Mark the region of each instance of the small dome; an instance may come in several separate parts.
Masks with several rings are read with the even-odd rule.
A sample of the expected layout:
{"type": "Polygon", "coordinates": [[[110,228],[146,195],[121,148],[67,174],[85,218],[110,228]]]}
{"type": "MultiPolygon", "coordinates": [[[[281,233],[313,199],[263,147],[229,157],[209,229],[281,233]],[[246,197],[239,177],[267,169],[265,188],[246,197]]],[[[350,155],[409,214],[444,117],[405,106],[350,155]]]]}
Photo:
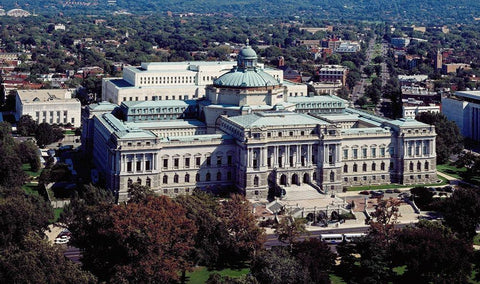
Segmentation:
{"type": "Polygon", "coordinates": [[[244,59],[256,59],[258,58],[257,54],[254,49],[249,46],[246,46],[240,51],[239,56],[242,57],[244,59]]]}

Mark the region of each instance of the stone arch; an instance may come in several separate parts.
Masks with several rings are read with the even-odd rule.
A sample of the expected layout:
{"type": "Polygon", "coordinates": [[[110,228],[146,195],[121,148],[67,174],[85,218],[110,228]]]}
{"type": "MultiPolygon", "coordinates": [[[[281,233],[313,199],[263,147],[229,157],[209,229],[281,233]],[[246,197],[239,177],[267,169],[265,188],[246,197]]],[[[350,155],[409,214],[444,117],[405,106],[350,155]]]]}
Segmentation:
{"type": "Polygon", "coordinates": [[[297,174],[293,174],[291,180],[291,184],[300,185],[299,179],[297,174]]]}
{"type": "Polygon", "coordinates": [[[304,173],[303,178],[303,183],[310,183],[310,175],[308,173],[304,173]]]}
{"type": "Polygon", "coordinates": [[[280,177],[280,185],[287,185],[287,178],[285,174],[282,174],[280,177]]]}

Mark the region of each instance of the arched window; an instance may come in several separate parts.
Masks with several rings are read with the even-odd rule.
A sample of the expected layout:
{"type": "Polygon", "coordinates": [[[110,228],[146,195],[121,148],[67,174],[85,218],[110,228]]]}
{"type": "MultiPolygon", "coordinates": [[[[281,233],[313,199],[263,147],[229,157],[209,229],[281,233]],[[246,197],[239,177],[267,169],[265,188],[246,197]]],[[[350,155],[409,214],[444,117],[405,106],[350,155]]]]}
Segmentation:
{"type": "Polygon", "coordinates": [[[200,175],[198,172],[195,177],[195,181],[198,182],[200,181],[200,175]]]}
{"type": "Polygon", "coordinates": [[[358,171],[358,167],[357,164],[354,164],[353,167],[353,172],[357,172],[358,171]]]}
{"type": "Polygon", "coordinates": [[[137,182],[140,186],[142,184],[142,180],[139,178],[137,178],[137,182]]]}
{"type": "Polygon", "coordinates": [[[217,172],[217,181],[221,181],[222,180],[222,176],[221,172],[217,172]]]}
{"type": "Polygon", "coordinates": [[[330,182],[334,182],[335,180],[335,174],[332,170],[330,173],[330,182]]]}
{"type": "Polygon", "coordinates": [[[372,163],[372,168],[371,166],[372,171],[376,171],[376,163],[372,163]]]}
{"type": "Polygon", "coordinates": [[[422,166],[421,168],[421,162],[418,162],[417,165],[417,171],[421,171],[422,166]]]}
{"type": "Polygon", "coordinates": [[[212,174],[208,173],[206,175],[206,181],[210,181],[211,179],[211,175],[212,174]]]}
{"type": "Polygon", "coordinates": [[[254,178],[254,186],[257,187],[259,186],[259,178],[260,177],[256,176],[254,178]]]}
{"type": "Polygon", "coordinates": [[[146,180],[146,185],[147,187],[151,187],[151,180],[148,176],[146,180]]]}
{"type": "Polygon", "coordinates": [[[187,174],[185,174],[185,176],[184,180],[186,183],[190,182],[190,176],[187,172],[187,174]]]}
{"type": "Polygon", "coordinates": [[[345,164],[343,168],[343,172],[346,173],[348,172],[348,165],[345,164]]]}
{"type": "Polygon", "coordinates": [[[173,183],[178,183],[179,182],[179,178],[178,174],[175,174],[174,177],[173,181],[175,182],[173,183]]]}
{"type": "Polygon", "coordinates": [[[414,170],[414,166],[413,162],[410,162],[409,166],[409,170],[412,171],[414,170]]]}
{"type": "Polygon", "coordinates": [[[165,175],[163,177],[163,184],[167,184],[168,182],[168,177],[169,176],[165,175]]]}
{"type": "Polygon", "coordinates": [[[380,169],[383,171],[385,170],[385,163],[383,162],[382,161],[380,169]]]}
{"type": "Polygon", "coordinates": [[[367,165],[365,162],[362,166],[362,171],[365,172],[367,171],[367,165]]]}
{"type": "Polygon", "coordinates": [[[424,165],[424,169],[427,170],[429,170],[429,163],[427,160],[424,165]]]}
{"type": "Polygon", "coordinates": [[[227,180],[231,180],[232,178],[232,174],[229,170],[229,172],[227,172],[227,180]]]}
{"type": "Polygon", "coordinates": [[[130,188],[131,187],[133,183],[132,179],[129,178],[127,182],[128,187],[130,188]]]}

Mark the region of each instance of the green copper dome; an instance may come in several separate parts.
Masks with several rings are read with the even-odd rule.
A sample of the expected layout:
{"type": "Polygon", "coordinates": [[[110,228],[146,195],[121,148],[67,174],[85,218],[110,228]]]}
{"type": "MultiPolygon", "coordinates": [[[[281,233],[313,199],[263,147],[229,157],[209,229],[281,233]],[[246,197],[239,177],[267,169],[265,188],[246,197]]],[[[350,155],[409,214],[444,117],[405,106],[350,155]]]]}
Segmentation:
{"type": "Polygon", "coordinates": [[[247,45],[239,52],[237,59],[237,66],[227,73],[214,80],[214,86],[221,87],[256,87],[277,86],[281,84],[272,76],[257,67],[257,54],[251,47],[247,45]]]}

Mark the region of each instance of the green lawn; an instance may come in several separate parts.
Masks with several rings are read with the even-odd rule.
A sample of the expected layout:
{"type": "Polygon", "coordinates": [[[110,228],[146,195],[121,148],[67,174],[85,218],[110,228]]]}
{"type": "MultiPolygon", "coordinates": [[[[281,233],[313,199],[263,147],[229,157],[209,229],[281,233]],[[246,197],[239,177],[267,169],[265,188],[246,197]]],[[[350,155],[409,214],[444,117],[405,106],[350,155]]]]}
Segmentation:
{"type": "Polygon", "coordinates": [[[202,284],[206,282],[211,274],[214,273],[218,273],[222,276],[236,277],[240,277],[246,275],[250,272],[250,268],[233,269],[213,270],[209,270],[205,267],[198,267],[192,272],[187,272],[186,277],[187,275],[187,283],[192,284],[202,284]]]}
{"type": "Polygon", "coordinates": [[[64,135],[75,135],[75,131],[71,130],[65,130],[64,133],[64,135]]]}
{"type": "Polygon", "coordinates": [[[345,284],[348,282],[346,282],[340,277],[334,274],[330,274],[329,277],[330,275],[330,280],[332,284],[345,284]]]}
{"type": "Polygon", "coordinates": [[[22,170],[27,173],[30,177],[38,177],[40,175],[41,171],[41,168],[39,171],[35,172],[31,171],[31,168],[29,164],[27,162],[26,164],[22,164],[22,170]]]}
{"type": "Polygon", "coordinates": [[[437,170],[441,172],[456,178],[458,179],[462,179],[461,174],[466,172],[466,167],[458,168],[455,166],[449,163],[447,164],[438,164],[437,166],[437,170]]]}
{"type": "Polygon", "coordinates": [[[36,188],[37,186],[37,184],[35,183],[27,183],[22,186],[22,188],[27,194],[38,195],[40,195],[39,194],[36,188]]]}
{"type": "Polygon", "coordinates": [[[441,164],[437,165],[437,170],[460,180],[465,180],[465,181],[473,184],[480,185],[480,177],[474,177],[469,180],[464,179],[464,175],[467,169],[464,167],[458,168],[450,163],[447,164],[441,164]]]}
{"type": "Polygon", "coordinates": [[[60,217],[60,214],[63,212],[64,208],[55,208],[54,211],[54,218],[53,220],[49,220],[53,223],[59,222],[58,221],[60,217]]]}

